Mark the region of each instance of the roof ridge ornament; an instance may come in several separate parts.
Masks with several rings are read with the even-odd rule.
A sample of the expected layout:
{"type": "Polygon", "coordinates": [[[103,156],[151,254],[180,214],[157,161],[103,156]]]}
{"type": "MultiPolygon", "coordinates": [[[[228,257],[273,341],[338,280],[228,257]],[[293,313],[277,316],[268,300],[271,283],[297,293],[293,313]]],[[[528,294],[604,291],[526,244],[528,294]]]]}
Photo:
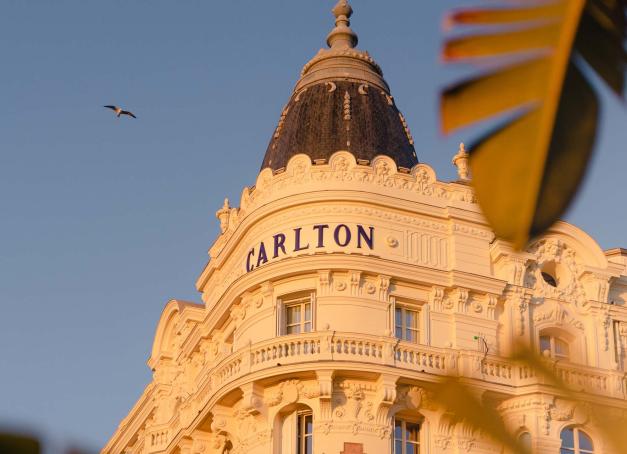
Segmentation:
{"type": "Polygon", "coordinates": [[[469,154],[466,150],[463,141],[459,146],[458,152],[452,159],[452,163],[457,169],[458,177],[460,181],[469,181],[469,167],[468,162],[469,158],[469,154]]]}
{"type": "Polygon", "coordinates": [[[357,48],[358,36],[350,27],[350,18],[353,13],[353,9],[347,0],[338,0],[332,11],[335,17],[335,26],[327,36],[328,48],[321,48],[316,55],[305,64],[301,72],[301,76],[293,91],[298,92],[306,87],[331,80],[352,80],[368,84],[389,93],[389,87],[383,78],[383,73],[380,67],[366,51],[357,48]]]}
{"type": "Polygon", "coordinates": [[[350,49],[355,48],[358,42],[358,36],[350,27],[350,18],[353,12],[351,5],[349,4],[347,0],[339,0],[338,2],[332,10],[335,17],[335,28],[331,31],[327,37],[327,43],[329,47],[335,50],[344,49],[350,49]]]}

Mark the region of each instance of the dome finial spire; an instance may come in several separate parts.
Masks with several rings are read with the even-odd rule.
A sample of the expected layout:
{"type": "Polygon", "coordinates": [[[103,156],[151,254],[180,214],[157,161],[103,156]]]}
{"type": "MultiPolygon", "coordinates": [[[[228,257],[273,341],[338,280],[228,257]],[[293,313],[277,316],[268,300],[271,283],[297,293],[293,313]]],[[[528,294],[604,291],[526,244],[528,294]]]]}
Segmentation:
{"type": "Polygon", "coordinates": [[[350,27],[350,18],[353,12],[352,8],[347,0],[339,0],[332,11],[335,16],[335,27],[329,34],[327,38],[327,43],[332,49],[353,48],[358,44],[358,38],[356,34],[350,27]]]}

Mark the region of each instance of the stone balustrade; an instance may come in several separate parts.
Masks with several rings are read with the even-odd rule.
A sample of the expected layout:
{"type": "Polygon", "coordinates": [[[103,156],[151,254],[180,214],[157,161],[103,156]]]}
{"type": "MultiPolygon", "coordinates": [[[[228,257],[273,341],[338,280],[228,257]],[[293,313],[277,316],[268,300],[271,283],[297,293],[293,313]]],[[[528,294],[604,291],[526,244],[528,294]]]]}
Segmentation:
{"type": "MultiPolygon", "coordinates": [[[[510,361],[506,358],[475,351],[441,348],[401,341],[395,338],[354,333],[342,333],[330,331],[321,331],[294,335],[282,336],[248,346],[225,356],[209,370],[204,369],[198,377],[197,401],[204,406],[219,389],[248,374],[287,365],[305,365],[309,362],[333,361],[338,369],[342,368],[341,362],[352,362],[394,367],[400,369],[440,376],[458,376],[490,383],[515,387],[543,384],[550,385],[550,381],[527,366],[510,361]]],[[[584,392],[609,397],[625,399],[625,373],[546,359],[547,364],[566,385],[576,392],[584,392]]],[[[162,426],[154,427],[147,432],[146,444],[148,453],[156,453],[164,450],[173,438],[174,428],[171,424],[168,430],[162,426]]]]}
{"type": "MultiPolygon", "coordinates": [[[[537,374],[530,368],[496,355],[486,355],[478,351],[461,351],[450,348],[441,348],[401,341],[395,338],[354,333],[342,333],[330,331],[321,331],[294,335],[282,336],[248,346],[223,358],[210,372],[214,389],[245,374],[285,365],[306,363],[310,361],[349,361],[388,366],[443,376],[461,376],[501,385],[520,386],[539,384],[550,384],[549,380],[537,374]]],[[[575,391],[580,391],[612,397],[624,398],[625,373],[563,362],[547,360],[548,364],[563,381],[575,391]]]]}

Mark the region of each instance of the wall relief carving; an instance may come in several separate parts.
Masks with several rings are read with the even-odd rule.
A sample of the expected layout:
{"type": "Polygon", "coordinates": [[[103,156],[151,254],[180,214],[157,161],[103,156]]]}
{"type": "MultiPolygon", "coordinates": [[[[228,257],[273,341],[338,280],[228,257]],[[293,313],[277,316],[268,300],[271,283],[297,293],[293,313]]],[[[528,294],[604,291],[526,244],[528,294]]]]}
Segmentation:
{"type": "Polygon", "coordinates": [[[534,289],[534,296],[541,298],[551,298],[572,303],[580,307],[584,305],[586,301],[585,293],[579,278],[583,269],[574,250],[560,239],[547,238],[536,242],[527,251],[535,255],[535,260],[527,266],[524,283],[525,287],[534,289]]]}

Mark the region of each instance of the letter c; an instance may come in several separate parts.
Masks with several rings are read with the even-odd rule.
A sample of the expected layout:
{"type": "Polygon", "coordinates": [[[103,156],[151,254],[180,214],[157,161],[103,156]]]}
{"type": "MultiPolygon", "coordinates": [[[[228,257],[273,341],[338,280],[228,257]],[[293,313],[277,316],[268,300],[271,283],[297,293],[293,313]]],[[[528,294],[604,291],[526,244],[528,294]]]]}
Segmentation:
{"type": "Polygon", "coordinates": [[[248,273],[254,269],[254,265],[251,264],[251,258],[254,257],[255,250],[254,249],[252,247],[248,254],[246,264],[246,269],[248,273]]]}

